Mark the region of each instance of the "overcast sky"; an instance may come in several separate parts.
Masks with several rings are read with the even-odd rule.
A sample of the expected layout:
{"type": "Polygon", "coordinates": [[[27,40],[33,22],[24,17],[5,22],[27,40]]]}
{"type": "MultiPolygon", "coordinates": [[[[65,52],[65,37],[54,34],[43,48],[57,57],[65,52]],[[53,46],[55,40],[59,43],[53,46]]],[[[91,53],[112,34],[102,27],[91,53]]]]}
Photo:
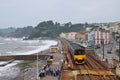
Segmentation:
{"type": "Polygon", "coordinates": [[[50,20],[56,21],[62,23],[69,22],[76,23],[80,23],[89,22],[87,23],[96,22],[109,22],[120,21],[120,0],[0,0],[0,28],[11,27],[21,27],[28,26],[30,25],[35,26],[40,22],[50,20]]]}

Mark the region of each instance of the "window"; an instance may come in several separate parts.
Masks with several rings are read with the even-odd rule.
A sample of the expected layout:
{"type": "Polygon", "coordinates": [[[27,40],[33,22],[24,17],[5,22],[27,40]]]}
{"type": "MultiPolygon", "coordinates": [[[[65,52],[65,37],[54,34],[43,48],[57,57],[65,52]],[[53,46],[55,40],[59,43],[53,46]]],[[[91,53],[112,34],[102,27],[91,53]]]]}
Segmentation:
{"type": "Polygon", "coordinates": [[[107,41],[105,41],[105,44],[107,44],[107,41]]]}
{"type": "Polygon", "coordinates": [[[84,55],[85,53],[85,51],[83,50],[75,50],[74,56],[75,55],[84,55]]]}

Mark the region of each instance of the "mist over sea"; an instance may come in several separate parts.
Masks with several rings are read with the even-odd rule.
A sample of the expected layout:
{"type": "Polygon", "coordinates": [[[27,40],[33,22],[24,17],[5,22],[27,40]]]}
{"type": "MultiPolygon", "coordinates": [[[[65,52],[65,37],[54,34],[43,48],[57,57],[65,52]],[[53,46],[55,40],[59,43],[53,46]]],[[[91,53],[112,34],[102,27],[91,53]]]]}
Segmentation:
{"type": "Polygon", "coordinates": [[[9,55],[24,55],[33,54],[49,48],[51,45],[56,45],[57,43],[57,41],[51,40],[24,40],[21,38],[4,38],[0,37],[0,56],[9,55]]]}

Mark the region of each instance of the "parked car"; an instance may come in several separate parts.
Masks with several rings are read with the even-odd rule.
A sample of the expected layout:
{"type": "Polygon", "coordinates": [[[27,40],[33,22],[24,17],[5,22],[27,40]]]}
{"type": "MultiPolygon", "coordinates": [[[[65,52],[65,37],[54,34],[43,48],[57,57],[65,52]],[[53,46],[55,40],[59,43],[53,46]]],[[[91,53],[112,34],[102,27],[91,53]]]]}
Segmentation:
{"type": "Polygon", "coordinates": [[[100,45],[94,45],[96,46],[93,48],[98,49],[100,48],[100,45]]]}
{"type": "Polygon", "coordinates": [[[110,54],[113,52],[111,50],[107,50],[107,53],[110,54]]]}

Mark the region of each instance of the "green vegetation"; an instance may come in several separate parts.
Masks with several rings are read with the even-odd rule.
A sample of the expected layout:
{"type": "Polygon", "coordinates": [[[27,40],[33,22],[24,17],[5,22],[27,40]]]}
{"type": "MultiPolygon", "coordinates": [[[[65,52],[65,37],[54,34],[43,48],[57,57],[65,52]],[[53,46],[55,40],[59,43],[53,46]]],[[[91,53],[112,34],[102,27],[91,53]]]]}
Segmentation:
{"type": "Polygon", "coordinates": [[[49,20],[51,21],[46,21],[45,23],[45,21],[38,24],[35,28],[30,36],[30,38],[39,37],[51,37],[56,38],[54,37],[60,36],[58,35],[62,32],[68,33],[66,32],[80,32],[85,31],[85,28],[83,28],[83,24],[72,24],[71,22],[67,23],[66,23],[62,25],[61,24],[57,22],[53,23],[53,21],[49,20]]]}
{"type": "Polygon", "coordinates": [[[16,28],[14,28],[10,27],[12,28],[0,29],[0,36],[3,36],[8,35],[13,32],[15,32],[16,28]]]}
{"type": "Polygon", "coordinates": [[[28,27],[21,28],[17,28],[16,31],[11,34],[12,37],[28,37],[32,32],[34,28],[31,26],[26,26],[28,27]]]}
{"type": "Polygon", "coordinates": [[[9,28],[5,29],[0,29],[0,32],[4,33],[8,33],[13,32],[17,29],[15,28],[9,28]]]}
{"type": "Polygon", "coordinates": [[[23,28],[16,28],[18,29],[13,28],[9,28],[4,30],[5,29],[1,29],[0,32],[0,36],[7,37],[28,37],[28,35],[30,39],[34,38],[43,37],[48,37],[55,38],[59,36],[59,34],[63,32],[63,33],[74,32],[81,32],[85,31],[86,27],[92,27],[93,29],[97,27],[93,25],[95,24],[88,24],[87,22],[84,24],[79,23],[77,24],[73,24],[70,22],[62,24],[61,24],[57,22],[55,22],[55,23],[51,20],[48,21],[40,22],[37,26],[33,28],[32,26],[28,26],[23,28]]]}
{"type": "Polygon", "coordinates": [[[30,63],[32,62],[24,62],[22,63],[21,63],[24,70],[31,67],[30,63]]]}

